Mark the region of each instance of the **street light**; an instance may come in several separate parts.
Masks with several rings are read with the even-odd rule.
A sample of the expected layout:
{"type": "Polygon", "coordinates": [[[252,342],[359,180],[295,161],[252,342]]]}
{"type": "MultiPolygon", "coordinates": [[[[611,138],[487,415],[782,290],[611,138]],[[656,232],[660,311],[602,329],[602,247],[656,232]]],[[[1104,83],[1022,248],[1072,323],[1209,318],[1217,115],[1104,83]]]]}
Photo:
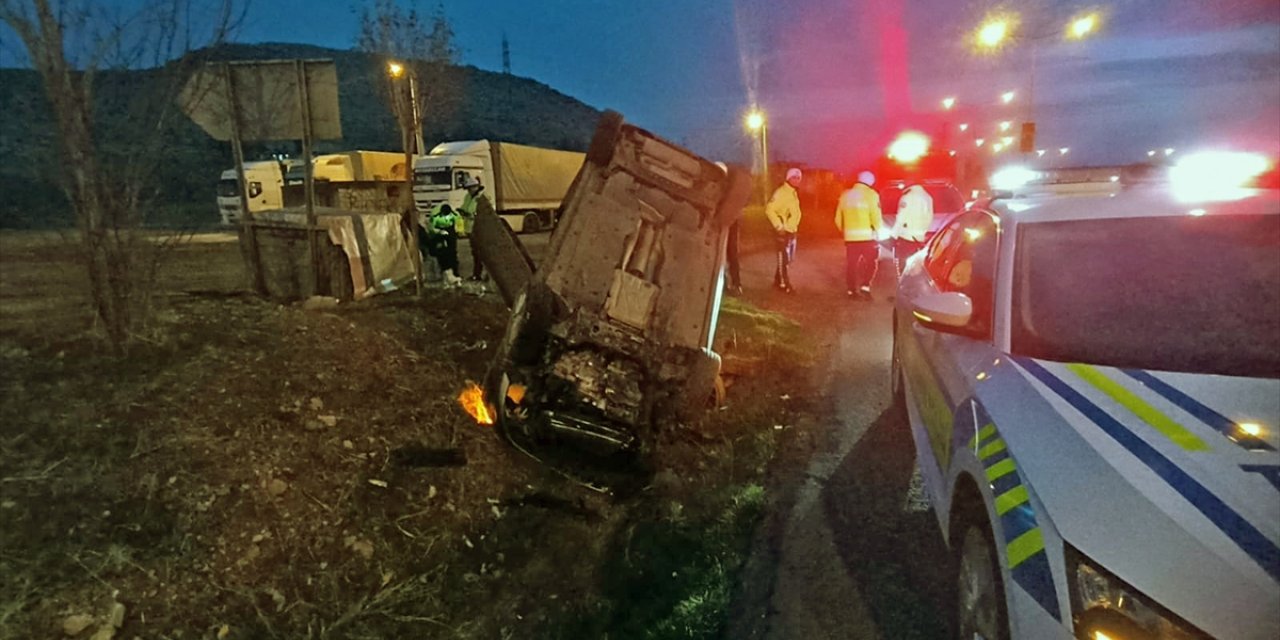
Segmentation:
{"type": "Polygon", "coordinates": [[[1046,154],[1046,150],[1044,149],[1040,149],[1036,150],[1037,157],[1042,157],[1046,154]]]}
{"type": "Polygon", "coordinates": [[[1012,124],[1011,121],[1003,121],[999,123],[999,130],[1004,133],[1010,129],[1012,124]]]}
{"type": "Polygon", "coordinates": [[[1016,91],[1005,91],[1001,96],[1001,101],[1005,104],[1009,104],[1015,99],[1016,95],[1016,91]]]}
{"type": "Polygon", "coordinates": [[[761,166],[764,184],[763,189],[766,195],[770,185],[767,137],[767,119],[763,111],[757,107],[750,109],[745,118],[745,124],[748,129],[759,136],[760,142],[760,148],[761,166]]]}
{"type": "MultiPolygon", "coordinates": [[[[399,80],[408,75],[409,109],[408,119],[410,119],[409,126],[412,131],[413,138],[416,145],[415,149],[418,154],[423,154],[424,142],[418,103],[416,81],[414,74],[408,73],[404,63],[392,60],[387,63],[387,73],[394,80],[399,80]]],[[[412,170],[410,169],[405,172],[412,178],[412,170]]],[[[406,155],[411,155],[407,149],[406,155]]]]}
{"type": "Polygon", "coordinates": [[[993,153],[999,153],[1005,149],[1006,145],[1002,142],[997,142],[992,145],[992,149],[993,153]]]}
{"type": "Polygon", "coordinates": [[[1063,156],[1067,155],[1070,151],[1070,147],[1063,147],[1058,150],[1060,155],[1063,156]]]}
{"type": "Polygon", "coordinates": [[[1167,148],[1163,150],[1166,157],[1171,155],[1175,152],[1175,148],[1167,148]]]}
{"type": "Polygon", "coordinates": [[[1096,32],[1101,22],[1101,16],[1096,12],[1091,12],[1086,14],[1078,16],[1072,20],[1068,25],[1065,38],[1069,40],[1081,40],[1096,32]]]}
{"type": "Polygon", "coordinates": [[[963,132],[967,131],[969,127],[969,123],[962,123],[958,125],[959,132],[963,132]]]}
{"type": "Polygon", "coordinates": [[[1148,157],[1153,157],[1156,155],[1157,151],[1155,150],[1149,150],[1147,153],[1148,157]]]}
{"type": "Polygon", "coordinates": [[[949,110],[953,108],[956,102],[956,98],[952,97],[945,97],[941,102],[942,106],[944,110],[949,110]]]}
{"type": "Polygon", "coordinates": [[[985,139],[983,138],[977,138],[975,141],[975,145],[978,147],[982,147],[985,143],[985,139]]]}
{"type": "Polygon", "coordinates": [[[993,52],[999,49],[1009,37],[1015,28],[1016,17],[1013,13],[1006,15],[990,15],[979,26],[974,34],[974,41],[980,51],[993,52]]]}

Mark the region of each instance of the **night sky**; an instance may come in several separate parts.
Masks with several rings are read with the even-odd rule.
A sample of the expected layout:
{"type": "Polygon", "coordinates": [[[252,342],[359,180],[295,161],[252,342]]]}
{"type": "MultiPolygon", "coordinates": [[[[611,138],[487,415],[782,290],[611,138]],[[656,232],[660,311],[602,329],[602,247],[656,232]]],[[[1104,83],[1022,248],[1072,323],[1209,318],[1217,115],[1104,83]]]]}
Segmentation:
{"type": "MultiPolygon", "coordinates": [[[[971,53],[965,39],[994,3],[957,0],[448,0],[442,3],[460,39],[463,63],[500,70],[502,33],[511,41],[513,72],[540,81],[596,107],[616,109],[635,122],[707,154],[732,160],[744,160],[750,147],[741,123],[744,109],[755,100],[768,112],[771,155],[848,171],[881,151],[893,133],[908,125],[934,135],[963,121],[990,140],[997,120],[1034,118],[1040,127],[1040,147],[1070,146],[1072,164],[1143,161],[1149,148],[1244,147],[1280,155],[1280,3],[1275,0],[1118,0],[1096,5],[1106,13],[1101,33],[1088,41],[1065,43],[1059,36],[1063,24],[1086,4],[1046,0],[1023,0],[1005,4],[1021,11],[1023,39],[994,57],[971,53]],[[938,102],[946,95],[956,95],[962,110],[944,116],[938,102]],[[998,106],[997,95],[1010,88],[1020,94],[1011,107],[998,106]],[[1032,49],[1036,51],[1034,106],[1029,104],[1032,49]]],[[[359,3],[352,0],[254,0],[238,39],[245,42],[303,42],[346,49],[354,44],[359,3]]],[[[428,14],[437,4],[431,0],[415,5],[428,14]]],[[[957,138],[946,146],[973,145],[957,138]]]]}

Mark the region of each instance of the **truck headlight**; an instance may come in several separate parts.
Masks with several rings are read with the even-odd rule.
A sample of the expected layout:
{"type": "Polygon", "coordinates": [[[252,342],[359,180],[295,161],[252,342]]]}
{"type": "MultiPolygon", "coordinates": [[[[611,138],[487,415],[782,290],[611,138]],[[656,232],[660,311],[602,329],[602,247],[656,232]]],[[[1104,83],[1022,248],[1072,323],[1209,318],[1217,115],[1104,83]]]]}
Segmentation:
{"type": "Polygon", "coordinates": [[[1089,640],[1198,640],[1208,637],[1077,552],[1072,552],[1067,557],[1074,567],[1070,588],[1076,637],[1089,640]]]}

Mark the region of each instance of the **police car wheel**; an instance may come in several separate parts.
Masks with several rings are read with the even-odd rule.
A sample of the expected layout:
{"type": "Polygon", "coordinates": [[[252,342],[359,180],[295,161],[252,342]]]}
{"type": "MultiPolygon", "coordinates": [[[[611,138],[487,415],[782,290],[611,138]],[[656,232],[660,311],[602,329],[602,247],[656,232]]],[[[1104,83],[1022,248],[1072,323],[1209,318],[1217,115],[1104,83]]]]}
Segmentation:
{"type": "Polygon", "coordinates": [[[963,527],[957,550],[957,579],[956,583],[957,637],[966,640],[1007,640],[1009,636],[1003,589],[999,566],[989,531],[984,527],[973,523],[963,527]]]}

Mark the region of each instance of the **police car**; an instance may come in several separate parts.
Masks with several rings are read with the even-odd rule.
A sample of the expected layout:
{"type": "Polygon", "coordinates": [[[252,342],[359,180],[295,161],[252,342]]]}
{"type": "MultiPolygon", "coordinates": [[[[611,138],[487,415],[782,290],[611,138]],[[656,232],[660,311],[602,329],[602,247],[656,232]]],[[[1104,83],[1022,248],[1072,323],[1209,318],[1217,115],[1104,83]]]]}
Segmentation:
{"type": "Polygon", "coordinates": [[[927,246],[906,262],[894,308],[893,388],[896,402],[905,406],[924,484],[955,560],[958,638],[1088,638],[1092,640],[1148,638],[1280,639],[1280,262],[1280,191],[1181,192],[1175,185],[1146,185],[1098,196],[998,199],[976,203],[947,223],[927,246]]]}

